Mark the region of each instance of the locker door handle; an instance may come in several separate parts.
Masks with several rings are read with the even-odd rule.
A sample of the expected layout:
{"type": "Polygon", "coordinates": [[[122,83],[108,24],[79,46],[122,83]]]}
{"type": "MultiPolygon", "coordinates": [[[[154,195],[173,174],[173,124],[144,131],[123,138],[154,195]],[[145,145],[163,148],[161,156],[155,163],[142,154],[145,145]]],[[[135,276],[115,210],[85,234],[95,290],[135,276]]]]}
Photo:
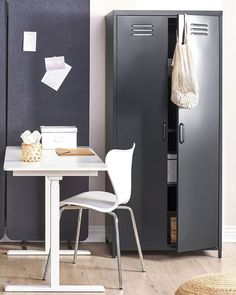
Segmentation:
{"type": "Polygon", "coordinates": [[[181,123],[179,125],[179,140],[180,144],[183,144],[185,140],[185,136],[184,125],[185,124],[181,123]]]}
{"type": "Polygon", "coordinates": [[[163,141],[166,142],[167,132],[166,128],[167,126],[167,125],[164,121],[163,126],[162,135],[163,137],[163,141]]]}

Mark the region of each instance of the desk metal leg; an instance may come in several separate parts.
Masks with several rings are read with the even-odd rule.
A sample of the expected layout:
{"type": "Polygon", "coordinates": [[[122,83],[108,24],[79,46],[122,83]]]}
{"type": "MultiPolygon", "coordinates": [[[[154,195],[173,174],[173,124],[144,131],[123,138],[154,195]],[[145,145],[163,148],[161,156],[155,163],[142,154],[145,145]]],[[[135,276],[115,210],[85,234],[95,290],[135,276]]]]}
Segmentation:
{"type": "Polygon", "coordinates": [[[50,226],[50,230],[51,252],[51,262],[50,266],[51,270],[51,287],[56,289],[59,285],[59,251],[60,247],[59,243],[60,239],[59,226],[60,228],[59,222],[60,224],[59,213],[60,194],[59,181],[63,179],[61,178],[50,178],[51,184],[51,188],[50,192],[51,196],[50,217],[51,219],[50,226]]]}
{"type": "MultiPolygon", "coordinates": [[[[8,256],[37,256],[47,256],[49,252],[50,246],[50,206],[51,208],[50,199],[50,182],[46,176],[45,179],[45,249],[43,250],[8,250],[7,253],[8,256]]],[[[70,255],[70,256],[74,255],[74,250],[60,250],[60,255],[65,256],[70,255]]],[[[82,255],[84,256],[91,255],[91,252],[88,250],[78,250],[77,255],[82,255]]]]}
{"type": "Polygon", "coordinates": [[[105,292],[104,286],[98,285],[60,285],[59,258],[60,253],[59,252],[60,239],[59,234],[59,213],[60,193],[59,182],[63,177],[49,177],[50,183],[51,183],[50,190],[51,203],[50,210],[50,229],[51,251],[51,264],[50,266],[51,270],[51,274],[50,283],[48,286],[42,285],[17,285],[13,285],[15,286],[8,285],[5,287],[5,291],[14,292],[76,292],[105,292]]]}
{"type": "Polygon", "coordinates": [[[49,177],[45,177],[45,248],[44,253],[45,251],[48,255],[50,248],[50,210],[51,206],[50,193],[50,182],[48,178],[49,177]]]}

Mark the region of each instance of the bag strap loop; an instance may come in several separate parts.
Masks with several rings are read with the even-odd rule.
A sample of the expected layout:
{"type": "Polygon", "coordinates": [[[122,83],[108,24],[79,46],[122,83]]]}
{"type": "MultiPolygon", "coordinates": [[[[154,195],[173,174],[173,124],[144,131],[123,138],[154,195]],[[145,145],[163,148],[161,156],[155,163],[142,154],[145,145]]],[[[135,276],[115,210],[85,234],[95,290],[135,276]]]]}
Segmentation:
{"type": "Polygon", "coordinates": [[[184,14],[184,44],[187,44],[188,42],[188,33],[187,20],[187,16],[188,15],[184,14]]]}

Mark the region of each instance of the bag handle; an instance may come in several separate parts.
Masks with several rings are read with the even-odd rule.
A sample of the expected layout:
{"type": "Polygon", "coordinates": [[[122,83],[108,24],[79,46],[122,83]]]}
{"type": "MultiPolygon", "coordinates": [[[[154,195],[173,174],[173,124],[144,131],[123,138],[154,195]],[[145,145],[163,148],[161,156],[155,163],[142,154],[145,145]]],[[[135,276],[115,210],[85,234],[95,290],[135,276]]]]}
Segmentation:
{"type": "MultiPolygon", "coordinates": [[[[184,16],[184,25],[183,32],[181,40],[181,44],[182,44],[182,40],[183,40],[183,44],[187,44],[188,42],[188,34],[187,21],[187,17],[185,13],[184,16]]],[[[177,43],[179,43],[179,39],[178,30],[176,30],[176,39],[177,43]]]]}
{"type": "Polygon", "coordinates": [[[178,30],[176,30],[176,43],[180,43],[179,42],[178,30]]]}
{"type": "Polygon", "coordinates": [[[182,44],[187,44],[188,42],[188,35],[187,20],[187,16],[188,15],[184,14],[184,43],[182,44]]]}

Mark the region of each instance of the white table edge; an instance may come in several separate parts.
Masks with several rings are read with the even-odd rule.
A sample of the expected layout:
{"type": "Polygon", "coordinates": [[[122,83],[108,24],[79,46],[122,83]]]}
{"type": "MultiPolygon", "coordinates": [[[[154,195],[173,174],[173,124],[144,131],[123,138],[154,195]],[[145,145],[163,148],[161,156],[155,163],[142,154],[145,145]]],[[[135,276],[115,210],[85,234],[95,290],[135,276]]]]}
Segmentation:
{"type": "MultiPolygon", "coordinates": [[[[73,171],[75,172],[67,171],[58,171],[60,172],[52,171],[30,171],[18,170],[20,171],[15,170],[14,172],[13,170],[13,176],[39,176],[54,177],[79,176],[98,176],[98,170],[96,171],[73,171]]],[[[105,170],[100,170],[103,171],[107,171],[105,170]]],[[[6,169],[5,171],[7,171],[6,169]]]]}

